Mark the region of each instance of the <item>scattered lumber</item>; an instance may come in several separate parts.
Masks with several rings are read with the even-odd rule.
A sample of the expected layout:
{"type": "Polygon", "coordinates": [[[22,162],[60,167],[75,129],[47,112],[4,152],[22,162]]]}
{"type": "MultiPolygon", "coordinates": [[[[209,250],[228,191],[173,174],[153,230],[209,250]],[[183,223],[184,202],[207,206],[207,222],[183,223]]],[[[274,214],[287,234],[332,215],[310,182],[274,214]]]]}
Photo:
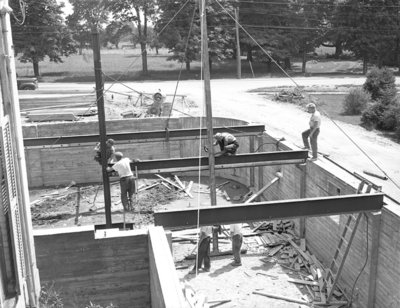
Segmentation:
{"type": "Polygon", "coordinates": [[[138,192],[142,191],[147,190],[156,186],[160,184],[161,183],[157,181],[156,183],[149,185],[144,187],[138,188],[138,192]]]}
{"type": "Polygon", "coordinates": [[[262,292],[254,291],[252,293],[272,298],[277,299],[285,300],[286,301],[300,304],[310,306],[310,303],[306,301],[296,299],[282,296],[277,295],[273,294],[266,293],[262,292]]]}
{"type": "Polygon", "coordinates": [[[290,282],[298,284],[302,284],[306,285],[317,286],[319,285],[318,282],[312,281],[300,280],[292,278],[288,278],[287,281],[290,282]]]}
{"type": "Polygon", "coordinates": [[[177,175],[174,175],[174,177],[176,181],[184,192],[191,198],[193,198],[193,196],[188,191],[183,184],[177,175]]]}

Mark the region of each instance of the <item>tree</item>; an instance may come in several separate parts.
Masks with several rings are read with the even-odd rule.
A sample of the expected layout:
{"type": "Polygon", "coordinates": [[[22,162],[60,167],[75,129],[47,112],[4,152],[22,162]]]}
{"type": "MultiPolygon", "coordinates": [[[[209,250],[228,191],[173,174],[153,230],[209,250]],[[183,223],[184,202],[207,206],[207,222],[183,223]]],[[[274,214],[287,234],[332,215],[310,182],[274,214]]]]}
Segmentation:
{"type": "Polygon", "coordinates": [[[128,35],[131,35],[133,31],[133,27],[130,23],[126,23],[119,21],[112,21],[105,29],[104,37],[104,41],[105,45],[108,42],[115,45],[117,49],[119,48],[119,44],[122,38],[128,35]]]}
{"type": "Polygon", "coordinates": [[[372,63],[381,68],[387,59],[389,59],[396,49],[396,40],[398,43],[398,33],[399,31],[398,18],[399,11],[397,1],[365,0],[361,2],[357,0],[348,0],[338,5],[338,16],[334,25],[335,30],[343,38],[344,48],[353,52],[355,56],[363,60],[363,67],[364,75],[367,71],[367,64],[372,63]]]}
{"type": "MultiPolygon", "coordinates": [[[[155,28],[158,33],[159,38],[170,51],[173,54],[167,59],[186,63],[186,69],[190,71],[190,63],[200,58],[201,42],[199,7],[198,1],[191,0],[183,8],[183,2],[163,0],[159,2],[159,17],[156,22],[155,28]],[[174,15],[179,12],[177,16],[174,15]]],[[[235,0],[220,0],[217,2],[213,1],[209,1],[206,9],[209,52],[210,63],[223,60],[233,55],[234,45],[234,22],[229,15],[233,16],[235,0]]]]}
{"type": "Polygon", "coordinates": [[[155,17],[156,7],[156,0],[108,0],[108,8],[112,14],[115,19],[122,22],[130,22],[135,24],[137,28],[138,34],[139,43],[141,48],[142,66],[142,70],[143,74],[148,74],[147,59],[148,27],[149,21],[155,17]]]}
{"type": "Polygon", "coordinates": [[[74,34],[74,39],[79,42],[80,54],[82,53],[82,49],[88,45],[91,45],[92,39],[91,33],[92,33],[94,29],[102,31],[104,26],[108,19],[108,12],[106,8],[106,3],[102,0],[87,0],[83,1],[79,0],[70,0],[70,2],[73,7],[73,13],[67,17],[67,24],[74,34]]]}
{"type": "MultiPolygon", "coordinates": [[[[69,30],[63,23],[62,12],[63,4],[59,5],[55,0],[32,0],[26,3],[25,19],[22,25],[13,20],[12,21],[13,41],[16,52],[20,54],[19,59],[22,62],[29,62],[33,63],[34,76],[39,76],[39,62],[43,61],[46,56],[53,62],[57,63],[62,62],[62,56],[68,56],[76,52],[76,45],[69,30]]],[[[17,7],[18,2],[13,1],[10,3],[14,11],[19,11],[17,7]]]]}

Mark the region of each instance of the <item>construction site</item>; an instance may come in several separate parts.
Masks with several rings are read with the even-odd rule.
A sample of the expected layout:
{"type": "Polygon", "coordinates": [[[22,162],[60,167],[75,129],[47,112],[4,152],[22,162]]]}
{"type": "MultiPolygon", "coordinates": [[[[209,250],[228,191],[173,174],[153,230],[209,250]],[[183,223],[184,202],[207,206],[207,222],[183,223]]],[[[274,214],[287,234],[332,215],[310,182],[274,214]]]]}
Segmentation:
{"type": "MultiPolygon", "coordinates": [[[[1,51],[0,68],[2,99],[1,124],[1,149],[2,195],[0,206],[0,308],[39,307],[193,307],[400,307],[400,202],[396,193],[389,193],[371,178],[350,171],[326,153],[320,153],[317,161],[310,160],[308,150],[294,144],[289,136],[273,134],[265,122],[252,122],[245,118],[231,116],[230,111],[212,114],[209,72],[204,65],[205,86],[188,83],[187,90],[175,94],[173,84],[150,91],[154,84],[124,91],[120,88],[107,91],[101,79],[100,52],[94,56],[96,82],[94,93],[92,84],[56,93],[48,87],[36,93],[18,95],[8,12],[3,6],[1,16],[1,51]],[[136,179],[136,191],[131,210],[125,210],[121,200],[118,174],[107,171],[106,142],[109,138],[114,140],[116,149],[132,160],[130,167],[136,179]],[[211,245],[211,267],[208,272],[194,265],[199,248],[199,232],[203,226],[213,226],[211,245]],[[214,139],[217,133],[233,134],[240,146],[236,155],[215,156],[214,139]],[[241,223],[243,239],[240,266],[232,266],[232,239],[229,227],[241,223]],[[101,162],[94,161],[94,147],[101,142],[101,162]]],[[[266,98],[252,96],[260,103],[266,98]]]]}

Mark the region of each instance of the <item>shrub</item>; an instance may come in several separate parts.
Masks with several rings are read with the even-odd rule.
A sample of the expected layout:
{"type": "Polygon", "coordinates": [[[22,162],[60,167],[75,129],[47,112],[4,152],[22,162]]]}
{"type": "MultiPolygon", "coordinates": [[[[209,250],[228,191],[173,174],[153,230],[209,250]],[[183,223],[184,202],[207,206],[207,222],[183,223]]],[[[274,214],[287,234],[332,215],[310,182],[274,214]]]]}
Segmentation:
{"type": "Polygon", "coordinates": [[[349,93],[345,98],[343,104],[343,113],[347,115],[358,115],[362,113],[366,108],[368,103],[370,102],[371,98],[370,94],[361,88],[352,88],[354,89],[350,89],[349,93]]]}
{"type": "Polygon", "coordinates": [[[377,127],[380,129],[390,131],[395,131],[398,126],[399,126],[400,122],[398,122],[400,113],[400,106],[391,105],[383,112],[382,117],[382,123],[377,127]]]}
{"type": "Polygon", "coordinates": [[[385,109],[383,105],[378,102],[371,105],[362,113],[361,120],[362,125],[368,129],[370,129],[377,128],[379,124],[382,120],[382,116],[385,109]]]}
{"type": "Polygon", "coordinates": [[[62,298],[61,297],[59,293],[55,288],[54,283],[52,284],[46,285],[46,284],[42,286],[39,300],[40,304],[40,307],[47,308],[62,308],[64,307],[62,298]]]}
{"type": "Polygon", "coordinates": [[[375,67],[367,74],[367,78],[363,86],[363,89],[370,93],[373,100],[377,100],[383,96],[385,92],[393,97],[396,95],[395,78],[392,71],[386,68],[380,69],[375,67]]]}

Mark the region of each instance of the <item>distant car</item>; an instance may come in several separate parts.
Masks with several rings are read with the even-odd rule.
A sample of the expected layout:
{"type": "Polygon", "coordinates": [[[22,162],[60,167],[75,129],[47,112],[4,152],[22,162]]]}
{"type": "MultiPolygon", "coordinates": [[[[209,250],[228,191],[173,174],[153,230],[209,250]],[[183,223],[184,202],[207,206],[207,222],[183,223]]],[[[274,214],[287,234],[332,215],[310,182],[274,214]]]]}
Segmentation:
{"type": "Polygon", "coordinates": [[[23,77],[18,77],[17,75],[17,84],[18,90],[36,90],[38,87],[38,80],[37,78],[23,77]]]}

